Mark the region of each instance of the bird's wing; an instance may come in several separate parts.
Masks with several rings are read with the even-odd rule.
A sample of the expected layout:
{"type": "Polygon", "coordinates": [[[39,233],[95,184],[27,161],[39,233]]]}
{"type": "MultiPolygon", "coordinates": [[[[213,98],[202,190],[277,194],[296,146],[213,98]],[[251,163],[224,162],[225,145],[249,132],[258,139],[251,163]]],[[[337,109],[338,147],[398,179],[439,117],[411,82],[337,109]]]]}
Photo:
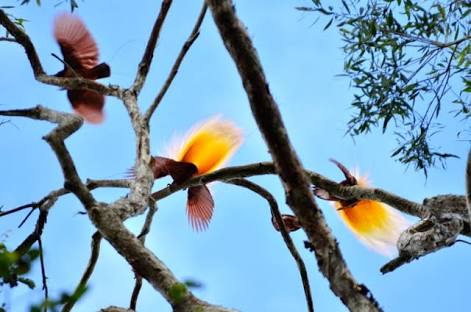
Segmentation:
{"type": "Polygon", "coordinates": [[[80,18],[67,12],[56,17],[54,25],[54,35],[60,46],[65,62],[75,70],[78,71],[91,69],[97,65],[98,63],[99,52],[95,41],[80,18]]]}

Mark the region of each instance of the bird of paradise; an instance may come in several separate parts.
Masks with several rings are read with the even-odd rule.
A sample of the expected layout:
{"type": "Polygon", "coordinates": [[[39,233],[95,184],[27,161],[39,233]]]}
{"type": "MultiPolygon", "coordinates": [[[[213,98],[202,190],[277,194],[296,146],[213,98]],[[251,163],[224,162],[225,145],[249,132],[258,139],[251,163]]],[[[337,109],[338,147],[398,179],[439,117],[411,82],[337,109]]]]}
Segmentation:
{"type": "MultiPolygon", "coordinates": [[[[409,222],[403,217],[399,211],[385,204],[378,201],[364,199],[360,200],[354,199],[344,199],[328,193],[327,191],[314,186],[314,194],[320,198],[327,200],[334,201],[334,205],[338,212],[340,217],[351,231],[364,243],[369,247],[377,252],[386,256],[392,256],[395,252],[396,248],[396,244],[400,234],[409,226],[409,222]]],[[[361,187],[370,187],[367,177],[356,174],[352,174],[339,162],[331,159],[339,168],[346,178],[340,184],[346,186],[352,186],[357,185],[361,187]]]]}
{"type": "MultiPolygon", "coordinates": [[[[169,175],[173,178],[175,184],[182,183],[195,176],[202,175],[215,171],[224,165],[241,144],[243,139],[242,131],[231,122],[217,117],[213,117],[192,128],[187,134],[181,142],[174,142],[171,158],[156,156],[152,158],[151,166],[155,179],[169,175]]],[[[208,226],[213,214],[214,202],[210,191],[206,185],[190,186],[188,190],[187,207],[187,213],[189,221],[193,228],[198,231],[206,229],[208,226]]]]}
{"type": "MultiPolygon", "coordinates": [[[[110,67],[105,63],[98,64],[99,52],[95,41],[80,18],[74,15],[67,13],[63,13],[56,17],[54,25],[54,36],[60,47],[63,58],[64,68],[54,76],[61,77],[81,77],[94,80],[110,76],[110,67]]],[[[82,116],[87,121],[91,123],[101,123],[104,118],[103,110],[105,99],[103,95],[91,90],[68,90],[67,95],[76,113],[82,116]]]]}

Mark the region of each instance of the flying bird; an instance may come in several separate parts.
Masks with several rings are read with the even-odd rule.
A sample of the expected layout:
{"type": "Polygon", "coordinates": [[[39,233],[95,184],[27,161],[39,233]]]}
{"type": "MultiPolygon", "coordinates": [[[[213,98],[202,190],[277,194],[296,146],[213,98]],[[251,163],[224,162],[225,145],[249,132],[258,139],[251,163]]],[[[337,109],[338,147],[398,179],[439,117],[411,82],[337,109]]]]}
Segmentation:
{"type": "MultiPolygon", "coordinates": [[[[342,219],[350,230],[365,244],[375,251],[386,256],[390,256],[394,255],[396,249],[396,245],[399,235],[411,225],[397,210],[385,204],[378,201],[372,200],[345,199],[331,194],[327,191],[318,187],[314,187],[314,194],[318,197],[330,201],[334,201],[334,205],[342,219]]],[[[336,160],[330,159],[343,173],[346,179],[339,183],[344,186],[352,186],[357,185],[361,187],[366,187],[370,186],[366,176],[354,175],[344,166],[336,160]]]]}
{"type": "MultiPolygon", "coordinates": [[[[180,184],[195,176],[202,175],[215,171],[224,165],[241,144],[243,139],[242,131],[231,122],[217,117],[213,117],[192,128],[187,134],[181,142],[174,142],[172,149],[171,158],[156,156],[152,158],[151,166],[155,179],[169,175],[173,178],[174,183],[180,184]]],[[[189,221],[193,228],[198,231],[206,229],[213,215],[214,201],[207,185],[189,186],[186,209],[189,221]]]]}
{"type": "MultiPolygon", "coordinates": [[[[62,13],[55,18],[54,27],[54,36],[60,47],[61,52],[63,56],[64,68],[54,76],[71,78],[74,77],[81,77],[93,80],[110,76],[110,67],[105,63],[98,64],[99,52],[95,41],[90,33],[82,21],[78,16],[67,13],[62,13]]],[[[80,89],[82,90],[67,90],[67,96],[75,111],[87,121],[91,123],[101,123],[104,118],[103,108],[105,101],[104,95],[98,93],[90,90],[80,89]]]]}

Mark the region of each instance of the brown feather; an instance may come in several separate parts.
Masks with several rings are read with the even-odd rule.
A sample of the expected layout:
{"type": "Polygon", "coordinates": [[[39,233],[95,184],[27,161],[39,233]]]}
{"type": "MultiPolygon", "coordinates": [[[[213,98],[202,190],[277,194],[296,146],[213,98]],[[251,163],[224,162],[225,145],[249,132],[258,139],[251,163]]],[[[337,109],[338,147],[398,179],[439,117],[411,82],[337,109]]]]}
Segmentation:
{"type": "Polygon", "coordinates": [[[188,188],[187,212],[189,220],[191,225],[194,230],[199,231],[205,230],[208,226],[213,214],[214,202],[210,192],[206,185],[201,185],[192,187],[188,188]]]}
{"type": "Polygon", "coordinates": [[[184,182],[191,178],[198,171],[195,165],[190,163],[177,161],[164,157],[156,156],[152,158],[151,168],[154,174],[154,179],[156,179],[169,175],[172,177],[175,183],[179,184],[184,182]]]}
{"type": "MultiPolygon", "coordinates": [[[[86,78],[93,79],[95,77],[88,77],[88,70],[93,69],[98,63],[99,52],[95,41],[86,27],[79,17],[68,13],[64,13],[56,17],[54,28],[54,35],[61,49],[65,62],[73,68],[77,73],[86,78]]],[[[65,67],[64,76],[69,77],[73,76],[73,72],[65,67]]]]}
{"type": "Polygon", "coordinates": [[[67,93],[68,98],[72,105],[75,111],[80,115],[87,121],[95,124],[103,122],[104,116],[103,109],[105,100],[104,96],[96,92],[89,90],[68,90],[67,93]]]}

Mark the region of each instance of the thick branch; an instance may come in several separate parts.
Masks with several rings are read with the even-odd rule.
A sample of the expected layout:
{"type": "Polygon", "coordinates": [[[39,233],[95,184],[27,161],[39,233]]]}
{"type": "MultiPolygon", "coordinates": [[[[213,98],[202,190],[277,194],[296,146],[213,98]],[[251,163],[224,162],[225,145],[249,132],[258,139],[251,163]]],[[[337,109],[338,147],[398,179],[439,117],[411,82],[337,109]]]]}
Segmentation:
{"type": "Polygon", "coordinates": [[[97,204],[92,209],[89,214],[93,222],[110,243],[127,261],[133,268],[135,272],[147,280],[155,289],[161,293],[164,297],[172,306],[175,311],[180,311],[184,312],[189,311],[233,311],[224,308],[211,305],[197,298],[181,283],[176,278],[170,270],[150,251],[145,247],[139,239],[135,236],[124,226],[120,217],[114,212],[120,210],[115,204],[106,205],[102,204],[97,204]],[[177,296],[174,294],[178,292],[177,296]]]}
{"type": "Polygon", "coordinates": [[[409,228],[400,235],[397,245],[399,252],[399,256],[386,264],[381,269],[381,273],[387,273],[392,271],[402,265],[441,249],[447,247],[454,245],[458,240],[458,236],[462,234],[470,236],[471,232],[469,224],[469,217],[464,196],[448,195],[441,195],[430,198],[424,200],[424,206],[428,214],[416,224],[409,228]]]}
{"type": "MultiPolygon", "coordinates": [[[[157,206],[150,204],[148,212],[144,224],[140,233],[138,236],[139,239],[144,246],[146,237],[150,230],[153,219],[153,217],[157,210],[157,206]]],[[[142,277],[135,272],[135,285],[131,296],[130,305],[130,309],[136,311],[137,301],[142,285],[142,277]]]]}
{"type": "Polygon", "coordinates": [[[169,9],[172,3],[172,0],[164,0],[161,5],[161,8],[155,22],[149,39],[144,53],[141,61],[139,64],[137,73],[133,84],[131,88],[134,94],[138,95],[140,92],[143,86],[150,68],[152,61],[154,52],[160,33],[162,26],[167,15],[169,9]]]}
{"type": "Polygon", "coordinates": [[[180,66],[186,54],[192,45],[199,35],[199,30],[202,23],[204,19],[205,14],[207,10],[207,5],[203,2],[203,6],[198,17],[196,22],[190,35],[183,45],[177,58],[164,84],[158,94],[149,108],[146,113],[144,119],[145,123],[148,124],[154,112],[162,100],[178,72],[180,66]]]}
{"type": "Polygon", "coordinates": [[[309,312],[313,312],[314,308],[309,281],[306,268],[304,263],[291,238],[287,230],[281,214],[279,210],[278,205],[275,199],[272,194],[262,187],[252,182],[245,179],[232,179],[229,183],[241,186],[253,191],[262,197],[267,200],[271,210],[271,213],[275,218],[279,226],[280,232],[287,247],[297,264],[300,274],[306,298],[307,306],[309,312]]]}
{"type": "Polygon", "coordinates": [[[309,182],[301,163],[292,147],[282,120],[279,109],[270,92],[262,67],[255,50],[245,28],[236,16],[233,3],[229,0],[207,0],[208,5],[212,11],[213,17],[226,47],[237,67],[250,103],[251,109],[260,130],[267,144],[275,164],[276,169],[282,181],[285,190],[287,202],[297,216],[311,243],[313,245],[319,268],[325,277],[329,280],[331,289],[349,309],[356,311],[380,311],[378,304],[368,291],[355,281],[343,258],[337,243],[326,223],[321,211],[314,201],[309,182]]]}

